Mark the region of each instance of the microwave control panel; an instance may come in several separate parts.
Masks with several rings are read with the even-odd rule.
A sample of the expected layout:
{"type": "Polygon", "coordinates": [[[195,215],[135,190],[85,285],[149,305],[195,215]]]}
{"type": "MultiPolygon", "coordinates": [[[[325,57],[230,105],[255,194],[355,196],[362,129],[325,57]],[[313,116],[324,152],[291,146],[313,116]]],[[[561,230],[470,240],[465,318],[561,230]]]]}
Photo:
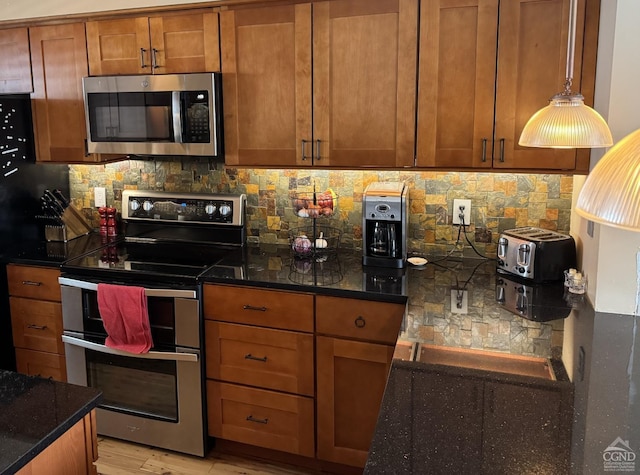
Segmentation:
{"type": "Polygon", "coordinates": [[[185,120],[183,141],[186,143],[207,143],[211,140],[210,119],[208,100],[209,102],[208,91],[184,91],[182,94],[183,104],[186,112],[184,115],[185,120]]]}

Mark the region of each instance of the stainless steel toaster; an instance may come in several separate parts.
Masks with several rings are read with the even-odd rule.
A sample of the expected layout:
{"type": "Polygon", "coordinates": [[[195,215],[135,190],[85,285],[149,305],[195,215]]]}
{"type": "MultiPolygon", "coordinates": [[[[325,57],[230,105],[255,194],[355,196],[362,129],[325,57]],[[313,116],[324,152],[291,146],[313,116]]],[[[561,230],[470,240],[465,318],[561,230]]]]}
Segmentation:
{"type": "Polygon", "coordinates": [[[573,237],[557,232],[534,227],[523,227],[505,231],[500,235],[497,248],[497,268],[499,272],[511,274],[538,283],[563,280],[564,276],[563,271],[576,266],[576,247],[573,237]]]}

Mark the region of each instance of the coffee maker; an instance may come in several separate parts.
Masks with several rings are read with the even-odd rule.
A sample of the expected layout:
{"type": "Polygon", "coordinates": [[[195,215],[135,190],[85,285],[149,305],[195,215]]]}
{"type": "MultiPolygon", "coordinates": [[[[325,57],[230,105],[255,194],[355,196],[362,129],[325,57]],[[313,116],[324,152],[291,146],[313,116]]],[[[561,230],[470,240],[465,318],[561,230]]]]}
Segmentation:
{"type": "Polygon", "coordinates": [[[364,192],[363,199],[363,265],[401,269],[405,267],[407,255],[408,211],[408,188],[403,182],[379,182],[368,185],[364,192]]]}

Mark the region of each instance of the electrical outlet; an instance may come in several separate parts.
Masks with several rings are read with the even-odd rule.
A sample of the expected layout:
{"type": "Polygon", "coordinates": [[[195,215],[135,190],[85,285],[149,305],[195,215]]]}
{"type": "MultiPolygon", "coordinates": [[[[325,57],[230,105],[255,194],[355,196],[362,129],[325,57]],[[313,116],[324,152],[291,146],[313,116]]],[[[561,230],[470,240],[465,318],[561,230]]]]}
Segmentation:
{"type": "Polygon", "coordinates": [[[103,187],[95,187],[94,190],[94,197],[95,207],[105,207],[106,205],[106,189],[103,187]]]}
{"type": "Polygon", "coordinates": [[[467,225],[471,224],[471,200],[467,199],[454,199],[453,203],[452,224],[462,224],[462,220],[460,218],[460,214],[462,213],[464,217],[464,224],[467,225]],[[463,210],[460,210],[460,207],[463,207],[463,210]]]}
{"type": "Polygon", "coordinates": [[[451,313],[460,314],[468,314],[468,290],[453,289],[451,289],[451,313]]]}

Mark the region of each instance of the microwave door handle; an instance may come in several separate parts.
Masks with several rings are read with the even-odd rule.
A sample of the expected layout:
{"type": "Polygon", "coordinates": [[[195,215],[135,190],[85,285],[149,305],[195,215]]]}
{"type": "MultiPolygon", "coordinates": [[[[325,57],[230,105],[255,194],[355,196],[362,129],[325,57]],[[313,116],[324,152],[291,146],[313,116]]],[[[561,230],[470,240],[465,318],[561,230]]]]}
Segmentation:
{"type": "Polygon", "coordinates": [[[62,341],[67,344],[80,347],[102,353],[110,354],[128,357],[148,359],[177,361],[194,362],[198,362],[199,358],[199,354],[191,353],[161,352],[151,351],[147,353],[136,354],[108,347],[101,344],[66,335],[62,335],[62,341]]]}
{"type": "Polygon", "coordinates": [[[172,115],[173,125],[174,139],[176,143],[184,143],[183,140],[182,129],[183,131],[182,122],[181,99],[181,91],[172,91],[172,115]]]}

